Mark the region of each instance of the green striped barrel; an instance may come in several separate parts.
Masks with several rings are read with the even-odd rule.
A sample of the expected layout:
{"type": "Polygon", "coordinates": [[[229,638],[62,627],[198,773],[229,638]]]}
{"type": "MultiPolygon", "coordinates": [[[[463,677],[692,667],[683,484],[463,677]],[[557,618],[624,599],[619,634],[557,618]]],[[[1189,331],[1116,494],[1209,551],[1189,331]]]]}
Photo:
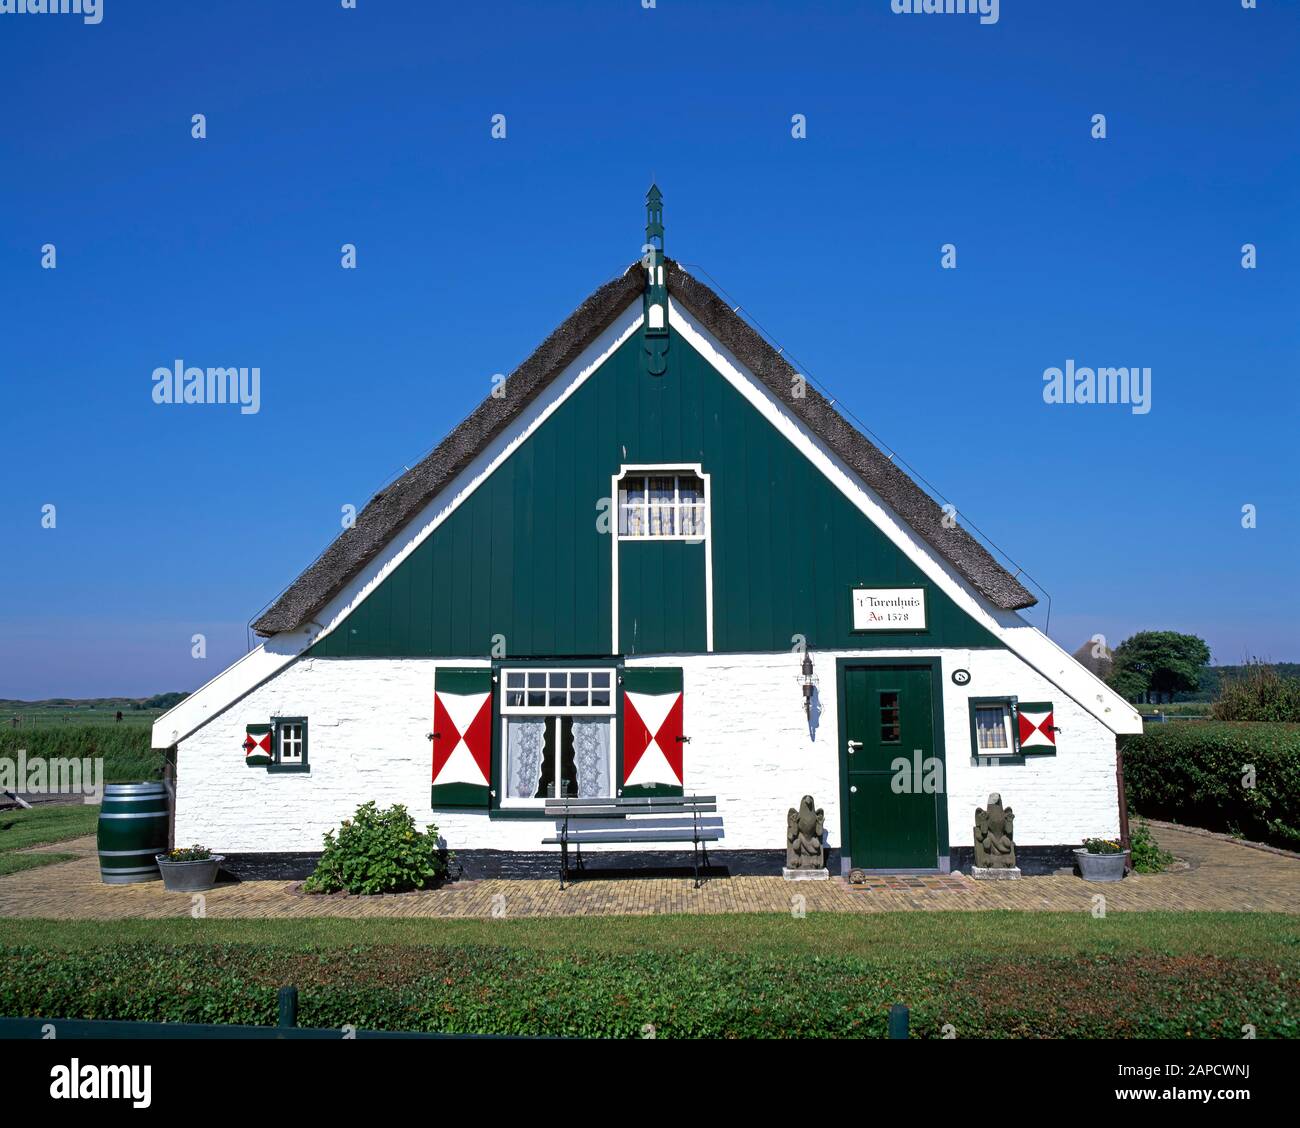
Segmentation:
{"type": "Polygon", "coordinates": [[[168,827],[168,794],[162,782],[105,784],[98,825],[97,840],[102,882],[110,884],[123,884],[157,880],[161,876],[154,856],[167,851],[168,827]]]}

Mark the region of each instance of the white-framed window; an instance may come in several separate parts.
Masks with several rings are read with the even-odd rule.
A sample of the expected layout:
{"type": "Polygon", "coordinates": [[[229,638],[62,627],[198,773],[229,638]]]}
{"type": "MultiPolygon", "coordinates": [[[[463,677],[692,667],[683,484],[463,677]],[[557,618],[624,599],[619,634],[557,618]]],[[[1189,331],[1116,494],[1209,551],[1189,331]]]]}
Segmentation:
{"type": "Polygon", "coordinates": [[[631,468],[624,471],[618,482],[618,536],[625,539],[667,539],[700,540],[706,535],[707,511],[705,478],[696,470],[666,468],[645,469],[631,468]]]}
{"type": "Polygon", "coordinates": [[[593,668],[502,668],[500,678],[502,807],[540,806],[548,798],[608,797],[613,795],[617,670],[611,667],[593,668]]]}
{"type": "Polygon", "coordinates": [[[272,763],[268,765],[268,771],[308,771],[308,725],[306,717],[276,717],[271,719],[274,734],[272,763]]]}
{"type": "Polygon", "coordinates": [[[1017,750],[1014,737],[1012,701],[1008,700],[984,700],[971,702],[974,755],[978,757],[1016,754],[1017,750]]]}

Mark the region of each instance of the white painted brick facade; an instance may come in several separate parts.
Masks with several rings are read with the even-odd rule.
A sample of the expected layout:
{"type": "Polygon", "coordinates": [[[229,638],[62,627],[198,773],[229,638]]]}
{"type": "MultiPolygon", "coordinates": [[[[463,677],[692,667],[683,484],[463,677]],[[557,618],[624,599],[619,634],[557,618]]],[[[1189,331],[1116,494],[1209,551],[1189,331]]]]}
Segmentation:
{"type": "MultiPolygon", "coordinates": [[[[942,657],[942,674],[934,689],[943,695],[951,846],[971,846],[974,810],[995,790],[1016,810],[1016,840],[1020,845],[1055,845],[1118,834],[1114,732],[1011,650],[916,650],[814,653],[821,711],[815,737],[809,735],[797,679],[799,659],[795,654],[695,655],[629,660],[629,665],[681,665],[684,675],[687,790],[718,794],[725,827],[724,849],[782,849],[787,809],[809,792],[826,811],[826,827],[832,847],[840,844],[836,657],[942,657]],[[972,765],[967,699],[1003,695],[1054,702],[1058,751],[1014,765],[972,765]],[[957,688],[949,678],[956,667],[971,670],[971,684],[957,688]]],[[[405,803],[421,825],[435,821],[451,849],[538,850],[549,823],[489,819],[485,812],[430,811],[430,731],[436,666],[485,666],[482,660],[360,659],[328,660],[305,658],[291,664],[182,741],[178,747],[176,842],[198,842],[229,853],[320,850],[322,836],[367,800],[405,803]],[[243,765],[244,726],[279,715],[308,717],[310,773],[276,774],[243,765]]]]}

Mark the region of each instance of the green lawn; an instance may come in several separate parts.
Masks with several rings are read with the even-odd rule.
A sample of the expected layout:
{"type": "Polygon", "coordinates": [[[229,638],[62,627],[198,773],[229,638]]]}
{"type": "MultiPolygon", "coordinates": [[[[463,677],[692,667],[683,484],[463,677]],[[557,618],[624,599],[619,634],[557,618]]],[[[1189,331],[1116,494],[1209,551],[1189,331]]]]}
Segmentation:
{"type": "Polygon", "coordinates": [[[27,854],[12,853],[0,854],[0,877],[22,871],[69,860],[77,856],[73,854],[40,852],[27,854]]]}
{"type": "Polygon", "coordinates": [[[900,1001],[912,1007],[914,1035],[938,1037],[946,1022],[962,1037],[1238,1037],[1248,1023],[1263,1037],[1300,1037],[1300,919],[1282,914],[1114,913],[1099,921],[1087,913],[944,912],[929,913],[616,917],[572,919],[215,921],[190,919],[110,922],[0,921],[0,961],[23,972],[0,983],[0,1014],[271,1024],[277,986],[291,982],[300,988],[303,1025],[476,1032],[639,1036],[650,1025],[658,1036],[883,1036],[888,1005],[900,1001]]]}
{"type": "Polygon", "coordinates": [[[95,833],[100,806],[77,803],[65,805],[42,805],[31,809],[0,812],[0,876],[19,871],[68,860],[76,855],[57,852],[22,854],[13,852],[31,847],[59,842],[95,833]]]}
{"type": "Polygon", "coordinates": [[[100,807],[79,802],[71,804],[44,804],[28,810],[13,810],[0,813],[0,853],[63,841],[95,833],[100,807]]]}

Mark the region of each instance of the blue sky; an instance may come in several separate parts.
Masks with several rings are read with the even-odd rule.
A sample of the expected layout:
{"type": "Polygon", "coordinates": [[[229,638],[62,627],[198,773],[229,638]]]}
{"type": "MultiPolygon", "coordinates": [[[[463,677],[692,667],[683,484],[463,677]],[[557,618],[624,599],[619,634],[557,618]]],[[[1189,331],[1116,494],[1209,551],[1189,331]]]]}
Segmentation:
{"type": "Polygon", "coordinates": [[[338,533],[340,515],[428,450],[592,290],[638,256],[650,176],[664,189],[667,252],[722,287],[811,375],[1053,594],[1051,634],[1070,649],[1097,632],[1113,644],[1138,628],[1182,629],[1207,638],[1217,661],[1300,659],[1297,510],[1300,205],[1300,9],[1274,0],[1244,11],[1237,0],[1056,3],[1003,0],[996,25],[957,15],[894,15],[887,0],[803,4],[642,2],[429,4],[392,0],[189,3],[107,0],[98,26],[64,15],[0,14],[0,59],[8,105],[0,135],[0,376],[5,394],[0,497],[0,697],[150,693],[198,686],[247,649],[247,622],[338,533]],[[260,366],[261,412],[153,404],[151,372],[180,358],[197,365],[260,366]],[[1152,368],[1152,409],[1043,403],[1043,371],[1066,363],[1152,368]],[[339,269],[342,243],[358,245],[359,270],[339,269]],[[956,244],[958,269],[940,270],[940,245],[956,244]],[[1244,242],[1258,245],[1258,270],[1240,268],[1244,242]],[[207,115],[207,140],[191,139],[191,114],[207,115]],[[44,243],[56,244],[57,270],[40,269],[44,243]],[[207,635],[207,659],[191,658],[192,634],[207,635]],[[1107,139],[1090,138],[1094,113],[1107,115],[1107,139]],[[807,139],[791,138],[794,113],[807,115],[807,139]],[[506,114],[506,140],[489,136],[495,113],[506,114]],[[1241,528],[1244,504],[1257,506],[1257,528],[1241,528]],[[57,527],[41,528],[43,505],[56,504],[57,527]]]}

